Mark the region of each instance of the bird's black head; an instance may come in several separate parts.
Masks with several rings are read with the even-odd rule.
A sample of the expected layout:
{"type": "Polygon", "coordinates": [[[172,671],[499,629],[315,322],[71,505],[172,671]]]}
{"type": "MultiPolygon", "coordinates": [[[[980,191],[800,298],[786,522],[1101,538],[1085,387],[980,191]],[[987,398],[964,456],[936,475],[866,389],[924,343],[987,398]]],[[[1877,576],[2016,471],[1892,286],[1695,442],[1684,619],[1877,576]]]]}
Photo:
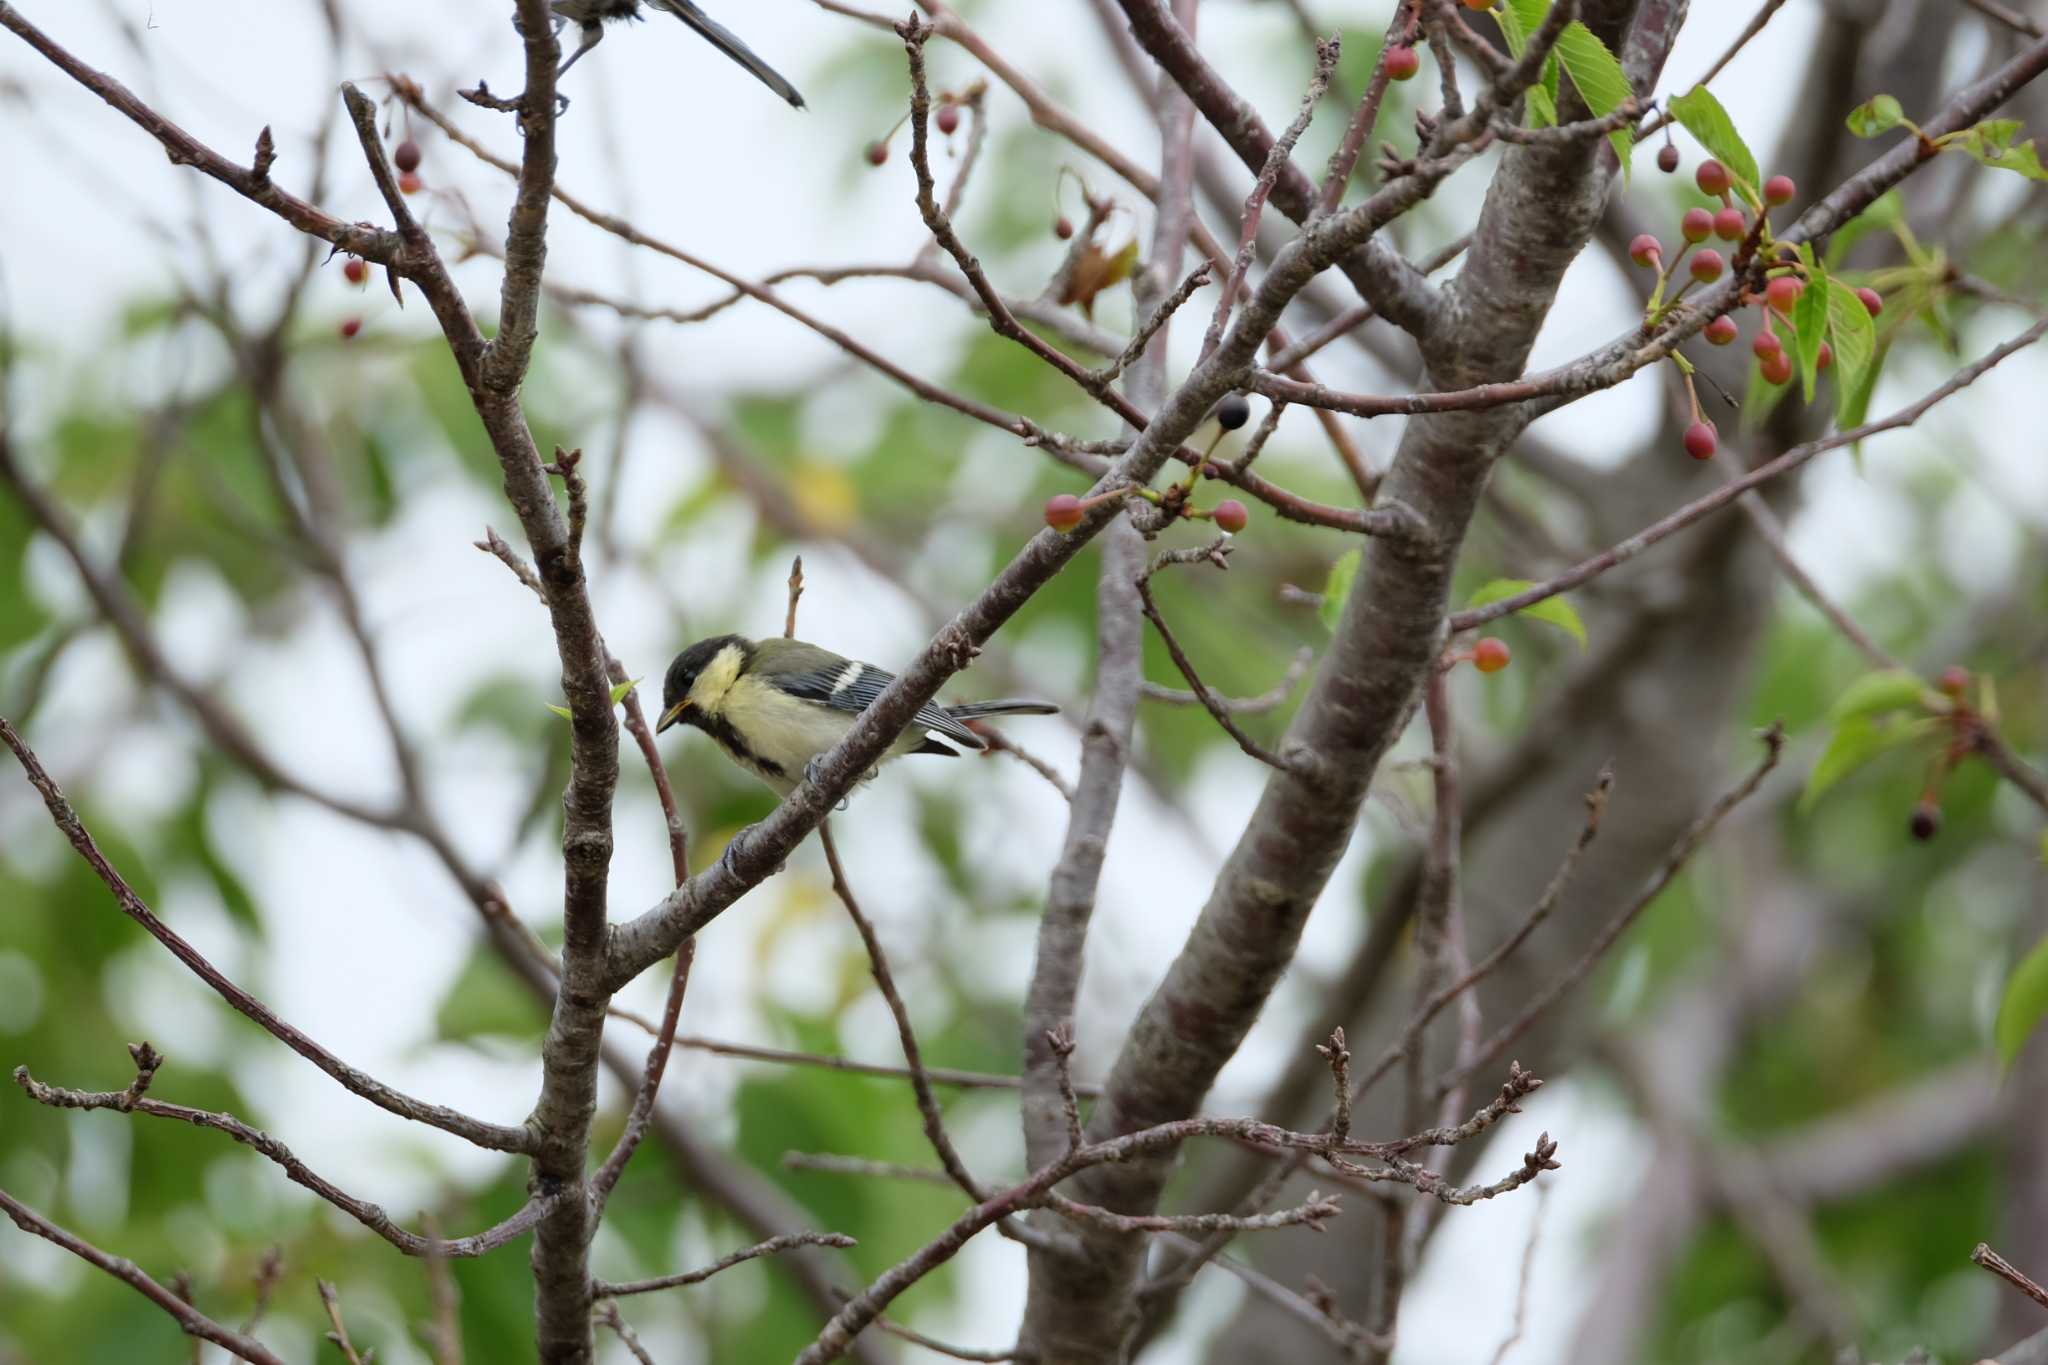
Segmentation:
{"type": "Polygon", "coordinates": [[[705,669],[728,648],[738,649],[744,655],[749,649],[748,642],[738,635],[726,634],[701,640],[689,646],[676,656],[669,666],[664,679],[661,716],[657,725],[657,732],[677,723],[697,724],[701,718],[690,704],[692,689],[705,669]]]}

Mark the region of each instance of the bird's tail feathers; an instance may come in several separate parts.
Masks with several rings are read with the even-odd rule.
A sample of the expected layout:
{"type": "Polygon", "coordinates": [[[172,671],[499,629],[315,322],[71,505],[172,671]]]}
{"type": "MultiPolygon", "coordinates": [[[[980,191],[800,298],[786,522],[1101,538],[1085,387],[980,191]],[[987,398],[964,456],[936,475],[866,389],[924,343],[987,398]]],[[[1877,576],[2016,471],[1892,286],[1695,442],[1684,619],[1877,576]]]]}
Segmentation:
{"type": "Polygon", "coordinates": [[[1056,705],[1034,700],[1013,698],[970,703],[949,707],[947,712],[957,719],[966,720],[998,715],[1057,715],[1061,709],[1056,705]]]}
{"type": "Polygon", "coordinates": [[[767,64],[734,34],[714,20],[690,0],[650,0],[654,5],[671,13],[751,73],[794,107],[805,108],[802,96],[789,81],[767,64]]]}

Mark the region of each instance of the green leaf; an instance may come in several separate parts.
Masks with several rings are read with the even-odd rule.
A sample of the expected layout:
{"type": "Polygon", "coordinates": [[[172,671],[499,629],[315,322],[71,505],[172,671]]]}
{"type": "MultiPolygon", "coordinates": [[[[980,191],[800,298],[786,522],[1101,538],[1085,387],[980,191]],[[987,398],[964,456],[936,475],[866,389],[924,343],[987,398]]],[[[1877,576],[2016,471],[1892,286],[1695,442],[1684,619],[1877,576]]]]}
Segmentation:
{"type": "Polygon", "coordinates": [[[1867,673],[1850,685],[1836,701],[1828,714],[1835,723],[1885,712],[1920,706],[1926,691],[1926,684],[1912,671],[1901,669],[1887,669],[1867,673]]]}
{"type": "Polygon", "coordinates": [[[1362,561],[1362,551],[1354,549],[1341,556],[1332,564],[1319,608],[1319,616],[1327,630],[1335,632],[1362,561]]]}
{"type": "Polygon", "coordinates": [[[1879,94],[1850,112],[1846,121],[1847,129],[1857,138],[1873,138],[1899,126],[1904,122],[1903,110],[1898,100],[1887,94],[1879,94]]]}
{"type": "MultiPolygon", "coordinates": [[[[1596,35],[1581,22],[1573,21],[1563,30],[1555,50],[1564,70],[1593,116],[1602,117],[1611,114],[1633,97],[1634,92],[1617,58],[1596,35]]],[[[1608,135],[1624,168],[1629,167],[1633,141],[1631,131],[1623,127],[1608,135]]]]}
{"type": "Polygon", "coordinates": [[[2005,135],[2005,141],[1996,142],[1985,136],[1985,129],[1991,125],[1981,124],[1959,143],[1963,149],[1986,167],[2012,171],[2034,181],[2048,180],[2048,170],[2043,167],[2032,139],[2016,145],[2007,145],[2018,128],[2016,120],[1995,121],[2005,135]]]}
{"type": "MultiPolygon", "coordinates": [[[[2007,983],[1996,1019],[1994,1035],[2002,1069],[2009,1069],[2032,1034],[2048,1013],[2048,938],[2044,938],[2017,965],[2007,983]]],[[[2048,858],[2048,840],[2044,840],[2044,858],[2048,858]]]]}
{"type": "Polygon", "coordinates": [[[1881,725],[1868,715],[1858,714],[1843,720],[1836,728],[1826,749],[1810,772],[1798,807],[1802,814],[1810,810],[1822,795],[1840,781],[1880,756],[1932,733],[1941,722],[1932,716],[1910,721],[1898,716],[1881,725]]]}
{"type": "MultiPolygon", "coordinates": [[[[1879,346],[1869,366],[1851,384],[1846,373],[1837,383],[1837,426],[1846,432],[1862,425],[1866,420],[1875,385],[1889,350],[1889,341],[1879,346]]],[[[1860,461],[1861,442],[1857,441],[1852,449],[1860,461]]]]}
{"type": "Polygon", "coordinates": [[[1818,352],[1827,335],[1829,316],[1829,291],[1823,278],[1809,278],[1807,286],[1794,307],[1795,344],[1800,370],[1804,401],[1811,403],[1816,383],[1818,352]]]}
{"type": "Polygon", "coordinates": [[[636,678],[618,684],[611,689],[610,700],[613,705],[619,704],[643,680],[636,678]]]}
{"type": "Polygon", "coordinates": [[[1557,124],[1558,120],[1553,94],[1541,85],[1530,87],[1526,94],[1526,107],[1529,126],[1536,128],[1551,127],[1557,124]]]}
{"type": "MultiPolygon", "coordinates": [[[[1560,594],[1521,609],[1516,613],[1554,626],[1570,635],[1582,649],[1588,645],[1588,635],[1580,615],[1560,594]]],[[[1479,608],[1506,599],[1535,586],[1531,580],[1502,578],[1490,581],[1476,591],[1468,603],[1468,608],[1479,608]]]]}
{"type": "Polygon", "coordinates": [[[547,709],[565,720],[573,720],[573,716],[569,708],[552,704],[547,704],[547,709]]]}
{"type": "MultiPolygon", "coordinates": [[[[1825,280],[1825,303],[1836,372],[1838,422],[1842,414],[1852,410],[1847,396],[1866,384],[1866,376],[1874,370],[1876,357],[1876,331],[1874,321],[1853,288],[1832,276],[1825,280]]],[[[1861,423],[1862,418],[1859,414],[1854,422],[1842,422],[1844,429],[1861,423]]],[[[1863,410],[1867,411],[1868,391],[1863,394],[1863,410]]]]}
{"type": "Polygon", "coordinates": [[[1754,198],[1760,179],[1757,161],[1735,127],[1734,123],[1716,97],[1703,87],[1696,88],[1670,101],[1669,111],[1712,156],[1721,161],[1754,198]]]}

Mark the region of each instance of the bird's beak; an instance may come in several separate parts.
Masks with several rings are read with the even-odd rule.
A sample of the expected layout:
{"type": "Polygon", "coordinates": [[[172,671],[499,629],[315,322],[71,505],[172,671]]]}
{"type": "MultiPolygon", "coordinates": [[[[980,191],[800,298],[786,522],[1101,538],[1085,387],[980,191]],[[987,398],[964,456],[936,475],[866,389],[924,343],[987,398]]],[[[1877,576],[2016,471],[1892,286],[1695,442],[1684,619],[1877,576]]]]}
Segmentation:
{"type": "Polygon", "coordinates": [[[677,703],[661,716],[656,728],[656,734],[664,731],[679,721],[686,710],[691,706],[690,699],[686,698],[677,703]]]}

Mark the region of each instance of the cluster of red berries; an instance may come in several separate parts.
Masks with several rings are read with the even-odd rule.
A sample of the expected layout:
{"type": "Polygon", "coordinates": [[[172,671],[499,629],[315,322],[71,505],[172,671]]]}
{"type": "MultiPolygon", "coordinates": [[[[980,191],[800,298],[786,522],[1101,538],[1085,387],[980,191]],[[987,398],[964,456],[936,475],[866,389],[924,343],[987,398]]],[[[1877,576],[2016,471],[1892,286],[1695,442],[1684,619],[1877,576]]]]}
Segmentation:
{"type": "MultiPolygon", "coordinates": [[[[1690,253],[1688,272],[1693,283],[1710,284],[1719,280],[1730,265],[1720,250],[1705,245],[1710,239],[1739,244],[1762,239],[1769,207],[1784,206],[1796,197],[1797,187],[1790,177],[1776,174],[1765,181],[1761,191],[1766,208],[1754,221],[1733,194],[1734,177],[1720,161],[1709,158],[1698,166],[1694,179],[1701,192],[1721,202],[1719,210],[1693,206],[1679,220],[1683,245],[1669,268],[1664,265],[1662,244],[1651,233],[1640,234],[1630,241],[1629,254],[1637,264],[1661,272],[1653,305],[1674,303],[1692,284],[1685,285],[1667,301],[1663,294],[1679,263],[1690,253]]],[[[1764,381],[1779,386],[1790,382],[1795,368],[1778,330],[1792,331],[1792,313],[1807,285],[1788,250],[1761,294],[1745,293],[1742,300],[1758,305],[1763,322],[1751,345],[1764,381]]],[[[1715,425],[1701,417],[1695,401],[1693,423],[1685,430],[1683,443],[1687,453],[1699,460],[1711,459],[1719,446],[1715,425]]],[[[1721,314],[1708,322],[1701,333],[1711,345],[1726,346],[1738,339],[1740,329],[1733,315],[1721,314]]],[[[1883,300],[1873,289],[1860,288],[1856,295],[1873,318],[1882,312],[1883,300]]],[[[1678,168],[1679,156],[1676,147],[1668,142],[1658,155],[1658,166],[1669,174],[1678,168]]],[[[1816,368],[1825,372],[1833,363],[1832,348],[1823,340],[1817,351],[1816,368]]]]}

